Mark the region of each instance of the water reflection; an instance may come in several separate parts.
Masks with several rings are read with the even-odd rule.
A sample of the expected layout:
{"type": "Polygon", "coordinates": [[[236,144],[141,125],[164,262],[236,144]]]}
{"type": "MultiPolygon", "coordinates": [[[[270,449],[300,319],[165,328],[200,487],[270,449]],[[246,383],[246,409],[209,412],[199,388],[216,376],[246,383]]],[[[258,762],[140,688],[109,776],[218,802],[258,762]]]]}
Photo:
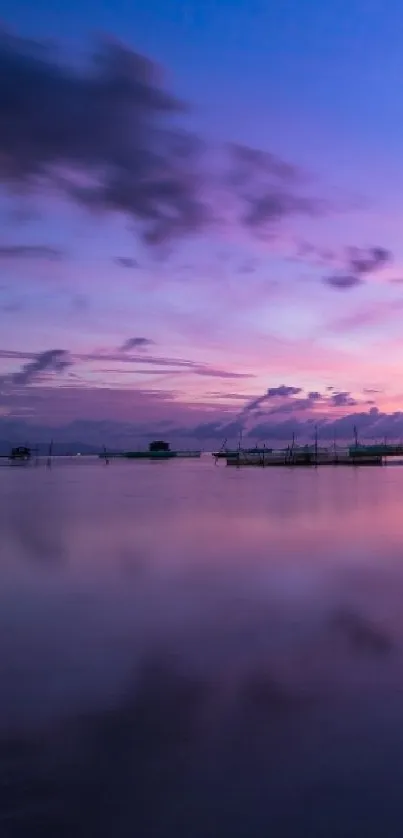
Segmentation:
{"type": "Polygon", "coordinates": [[[400,500],[403,488],[403,469],[288,471],[231,471],[202,461],[164,464],[164,469],[138,464],[85,465],[0,474],[0,522],[2,538],[0,561],[0,802],[5,836],[167,836],[320,836],[401,834],[403,762],[402,655],[403,624],[402,609],[403,578],[400,500]]]}

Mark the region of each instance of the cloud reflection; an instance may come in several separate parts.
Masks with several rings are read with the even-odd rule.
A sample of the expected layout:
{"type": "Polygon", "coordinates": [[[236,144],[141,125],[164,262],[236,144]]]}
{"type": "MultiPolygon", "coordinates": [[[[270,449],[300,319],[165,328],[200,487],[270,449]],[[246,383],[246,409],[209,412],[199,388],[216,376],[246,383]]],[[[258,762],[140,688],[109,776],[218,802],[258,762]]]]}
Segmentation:
{"type": "MultiPolygon", "coordinates": [[[[361,473],[236,473],[189,462],[170,469],[114,467],[107,475],[96,465],[27,472],[32,503],[22,529],[14,505],[22,505],[27,484],[12,483],[22,475],[1,477],[0,488],[7,560],[0,568],[0,779],[2,817],[12,838],[67,836],[124,837],[136,834],[162,838],[178,835],[239,837],[271,834],[289,838],[305,833],[322,838],[324,811],[332,821],[326,836],[339,837],[349,817],[331,793],[348,781],[355,792],[350,817],[363,813],[401,745],[401,594],[403,583],[400,559],[399,472],[361,473]],[[61,574],[19,559],[33,540],[35,561],[51,555],[54,536],[69,559],[61,574]],[[39,532],[47,509],[49,529],[39,532]],[[317,811],[304,805],[314,798],[317,811]]],[[[390,801],[403,778],[397,765],[382,800],[390,801]]],[[[373,825],[381,825],[383,806],[374,812],[373,825]]]]}

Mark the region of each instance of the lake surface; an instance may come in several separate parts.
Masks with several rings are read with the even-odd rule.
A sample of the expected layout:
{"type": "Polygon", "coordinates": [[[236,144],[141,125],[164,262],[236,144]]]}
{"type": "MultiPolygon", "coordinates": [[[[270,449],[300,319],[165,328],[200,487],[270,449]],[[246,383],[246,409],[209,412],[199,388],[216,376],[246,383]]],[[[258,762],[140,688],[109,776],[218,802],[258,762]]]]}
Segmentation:
{"type": "Polygon", "coordinates": [[[230,469],[204,456],[200,461],[137,462],[55,461],[52,468],[0,468],[0,838],[268,838],[373,836],[402,837],[403,816],[403,468],[230,469]]]}

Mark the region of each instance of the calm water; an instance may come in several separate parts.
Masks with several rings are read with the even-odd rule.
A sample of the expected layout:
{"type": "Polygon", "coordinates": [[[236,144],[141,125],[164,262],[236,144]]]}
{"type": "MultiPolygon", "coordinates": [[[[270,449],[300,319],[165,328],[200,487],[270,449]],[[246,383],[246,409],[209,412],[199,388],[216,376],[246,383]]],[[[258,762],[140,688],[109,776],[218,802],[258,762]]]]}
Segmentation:
{"type": "Polygon", "coordinates": [[[297,470],[228,469],[205,460],[151,463],[55,462],[53,469],[0,468],[0,838],[217,838],[371,836],[401,837],[403,825],[403,468],[297,470]]]}

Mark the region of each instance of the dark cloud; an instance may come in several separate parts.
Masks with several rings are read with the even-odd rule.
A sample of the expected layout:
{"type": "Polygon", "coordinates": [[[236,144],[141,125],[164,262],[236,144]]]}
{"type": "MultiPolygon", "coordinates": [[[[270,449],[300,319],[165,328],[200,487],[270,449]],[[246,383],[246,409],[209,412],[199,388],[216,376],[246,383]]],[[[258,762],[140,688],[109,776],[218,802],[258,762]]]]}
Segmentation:
{"type": "Polygon", "coordinates": [[[325,398],[320,395],[321,394],[314,393],[298,399],[288,398],[284,401],[282,400],[277,404],[270,408],[268,412],[263,411],[261,415],[269,416],[280,413],[285,414],[298,413],[303,411],[312,410],[315,403],[325,398]]]}
{"type": "Polygon", "coordinates": [[[330,407],[346,407],[355,406],[359,403],[347,391],[339,392],[329,391],[328,395],[322,394],[318,391],[310,391],[304,397],[302,388],[283,386],[275,388],[270,388],[264,396],[254,400],[245,410],[249,411],[272,399],[278,400],[278,403],[273,406],[263,415],[269,416],[280,413],[285,414],[298,413],[302,411],[311,410],[319,402],[330,407]],[[297,398],[292,398],[295,396],[300,396],[297,398]]]}
{"type": "Polygon", "coordinates": [[[263,395],[252,400],[243,409],[242,414],[247,414],[259,407],[266,402],[271,399],[279,397],[282,398],[286,398],[301,393],[301,388],[291,386],[281,385],[277,387],[269,388],[263,395]]]}
{"type": "Polygon", "coordinates": [[[325,283],[335,288],[342,290],[347,290],[355,287],[361,284],[367,276],[379,270],[391,261],[393,257],[390,251],[380,246],[375,246],[368,248],[362,248],[352,247],[348,249],[345,268],[338,274],[333,274],[324,278],[325,283]]]}
{"type": "Polygon", "coordinates": [[[89,310],[91,306],[90,299],[85,295],[81,294],[77,294],[72,297],[71,301],[71,305],[73,312],[77,313],[81,313],[85,312],[89,310]]]}
{"type": "Polygon", "coordinates": [[[392,255],[390,251],[382,247],[377,246],[366,249],[354,248],[349,248],[349,262],[352,269],[357,275],[366,275],[376,271],[388,263],[392,261],[392,255]]]}
{"type": "Polygon", "coordinates": [[[288,399],[275,404],[268,409],[258,412],[257,415],[268,417],[278,414],[282,414],[282,415],[298,413],[312,408],[312,402],[306,398],[299,399],[288,399]]]}
{"type": "Polygon", "coordinates": [[[303,394],[302,388],[290,387],[283,386],[278,388],[273,388],[267,392],[272,393],[272,397],[279,397],[279,401],[267,411],[262,411],[261,415],[269,416],[280,413],[285,414],[298,413],[303,411],[312,410],[317,403],[321,401],[324,405],[331,403],[328,396],[317,391],[310,391],[305,395],[300,395],[303,394]],[[293,398],[293,396],[298,396],[298,398],[293,398]]]}
{"type": "Polygon", "coordinates": [[[332,263],[336,260],[336,256],[334,252],[326,248],[321,248],[308,242],[303,240],[296,241],[296,257],[299,259],[320,265],[332,263]]]}
{"type": "Polygon", "coordinates": [[[91,208],[125,213],[137,221],[147,241],[156,242],[201,229],[206,221],[206,208],[199,198],[194,173],[194,160],[200,150],[199,142],[190,135],[170,126],[167,120],[184,111],[182,103],[162,88],[157,67],[144,57],[111,40],[102,42],[87,67],[62,65],[55,54],[43,46],[4,33],[0,40],[0,94],[2,125],[0,140],[0,177],[4,183],[30,187],[50,182],[78,201],[91,208]]]}
{"type": "MultiPolygon", "coordinates": [[[[151,61],[111,39],[101,42],[88,64],[62,65],[58,55],[44,45],[3,33],[0,39],[0,92],[1,114],[0,152],[0,179],[5,186],[31,189],[52,186],[89,209],[123,214],[129,218],[149,244],[155,245],[201,231],[222,221],[217,215],[216,190],[224,190],[231,218],[258,232],[296,214],[314,215],[323,208],[316,200],[299,195],[301,176],[297,169],[271,154],[239,145],[225,146],[223,153],[224,175],[217,178],[214,148],[208,164],[209,151],[201,141],[180,126],[179,119],[186,110],[180,101],[163,88],[158,68],[151,61]]],[[[125,257],[118,257],[118,263],[125,267],[136,267],[125,257]]]]}
{"type": "Polygon", "coordinates": [[[19,372],[13,374],[9,379],[13,384],[24,385],[30,384],[37,376],[44,372],[62,372],[73,363],[67,351],[59,349],[51,349],[38,354],[33,360],[26,363],[19,372]]]}
{"type": "Polygon", "coordinates": [[[134,269],[139,267],[139,264],[137,260],[131,257],[128,257],[120,256],[115,258],[115,262],[122,267],[128,269],[134,269]]]}
{"type": "Polygon", "coordinates": [[[353,406],[357,405],[357,401],[353,398],[349,392],[335,392],[330,398],[330,404],[336,407],[347,406],[353,406]]]}
{"type": "MultiPolygon", "coordinates": [[[[64,258],[64,252],[60,249],[45,245],[10,245],[8,246],[0,246],[0,260],[37,259],[43,259],[51,261],[58,261],[64,258]]],[[[1,88],[1,81],[0,83],[0,90],[1,88]]]]}
{"type": "Polygon", "coordinates": [[[19,313],[26,308],[26,303],[21,300],[16,301],[11,301],[0,305],[0,311],[9,314],[14,314],[19,313]]]}
{"type": "Polygon", "coordinates": [[[281,385],[277,387],[267,389],[267,398],[281,397],[286,398],[291,397],[289,396],[297,395],[303,391],[300,387],[281,385]]]}
{"type": "Polygon", "coordinates": [[[253,259],[246,261],[239,266],[238,271],[239,274],[251,274],[255,272],[258,265],[258,264],[257,260],[253,259]]]}
{"type": "Polygon", "coordinates": [[[233,186],[240,187],[248,186],[253,178],[260,179],[267,174],[280,183],[293,183],[298,182],[303,178],[300,170],[272,153],[237,143],[230,143],[227,145],[228,151],[228,168],[227,179],[233,186]]]}
{"type": "Polygon", "coordinates": [[[289,164],[274,154],[239,144],[228,144],[228,170],[226,181],[242,202],[241,219],[247,228],[259,230],[276,224],[286,217],[302,214],[310,216],[325,212],[325,207],[322,201],[300,195],[298,191],[304,179],[303,173],[296,167],[289,164]]]}
{"type": "Polygon", "coordinates": [[[143,337],[134,337],[126,340],[122,345],[120,351],[125,352],[129,351],[136,348],[145,348],[154,344],[153,340],[143,337]]]}
{"type": "Polygon", "coordinates": [[[336,274],[326,277],[324,281],[334,288],[342,290],[350,289],[362,284],[363,281],[361,277],[353,274],[336,274]]]}
{"type": "Polygon", "coordinates": [[[315,200],[279,191],[268,190],[259,195],[252,194],[246,198],[247,209],[243,216],[243,222],[249,228],[262,228],[276,224],[288,216],[300,215],[317,216],[322,210],[321,205],[315,200]]]}

